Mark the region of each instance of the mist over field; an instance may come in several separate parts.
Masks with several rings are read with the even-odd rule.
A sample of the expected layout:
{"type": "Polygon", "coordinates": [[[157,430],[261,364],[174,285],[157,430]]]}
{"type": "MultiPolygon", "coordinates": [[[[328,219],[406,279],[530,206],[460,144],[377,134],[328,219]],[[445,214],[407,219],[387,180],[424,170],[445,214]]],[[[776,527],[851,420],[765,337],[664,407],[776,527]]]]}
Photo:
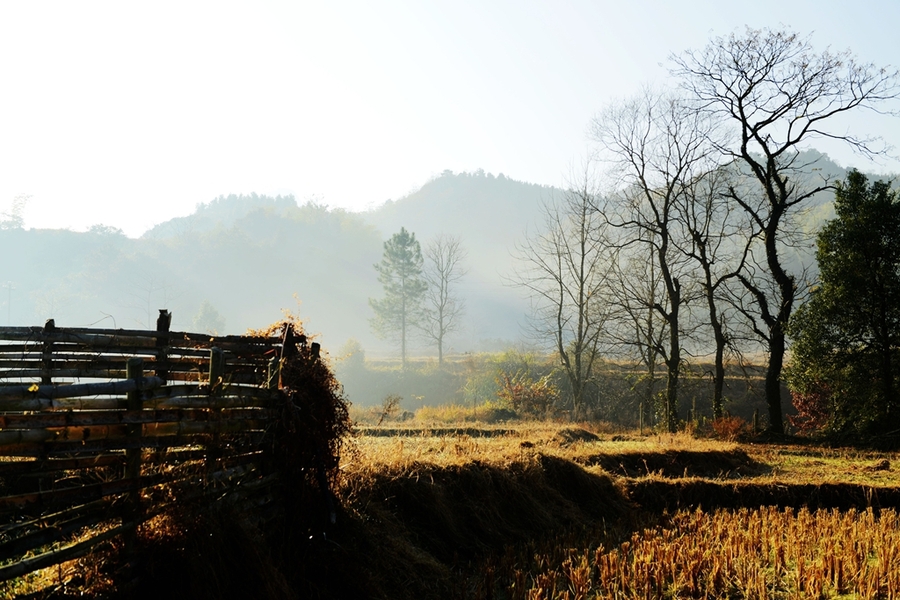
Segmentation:
{"type": "MultiPolygon", "coordinates": [[[[403,227],[414,233],[423,246],[440,234],[457,236],[467,254],[457,292],[466,305],[459,330],[450,335],[445,351],[457,353],[501,350],[514,345],[542,345],[529,332],[530,305],[526,291],[512,284],[519,264],[515,248],[543,227],[542,205],[563,194],[560,188],[536,185],[485,172],[457,173],[446,171],[412,193],[364,212],[352,212],[286,196],[234,195],[199,201],[192,215],[166,220],[135,239],[114,228],[99,224],[82,233],[63,229],[16,228],[0,230],[0,255],[16,259],[5,261],[0,292],[0,323],[15,325],[40,325],[51,317],[60,326],[152,328],[159,308],[173,311],[173,329],[236,334],[270,324],[286,309],[300,316],[333,355],[350,339],[356,339],[370,357],[396,356],[396,346],[372,334],[368,299],[381,295],[374,266],[381,258],[384,241],[403,227]]],[[[825,193],[808,212],[805,228],[813,232],[830,214],[831,198],[825,193]]],[[[412,335],[414,355],[436,357],[436,350],[419,336],[412,335]]],[[[844,169],[823,157],[819,168],[838,178],[843,177],[844,169]]],[[[798,256],[796,267],[815,265],[810,247],[798,256]]]]}
{"type": "MultiPolygon", "coordinates": [[[[373,265],[380,260],[384,241],[403,226],[414,232],[423,245],[441,233],[458,236],[468,255],[465,266],[468,272],[458,288],[468,307],[460,328],[447,346],[454,353],[499,348],[520,340],[528,304],[521,291],[504,283],[515,268],[511,253],[516,242],[538,225],[541,203],[560,191],[482,172],[453,174],[447,171],[410,195],[366,212],[356,213],[298,200],[292,196],[232,195],[198,203],[193,214],[165,221],[134,240],[116,229],[99,225],[84,233],[58,229],[8,229],[0,231],[0,254],[17,258],[5,265],[3,280],[10,282],[0,295],[0,321],[16,325],[38,325],[53,317],[59,326],[96,326],[126,328],[152,328],[159,308],[173,311],[173,329],[240,333],[249,328],[260,328],[278,319],[285,308],[307,321],[308,330],[320,335],[323,346],[333,352],[351,337],[373,355],[390,355],[395,348],[370,333],[368,299],[381,293],[373,265]]],[[[417,352],[431,354],[431,349],[417,344],[417,352]]]]}

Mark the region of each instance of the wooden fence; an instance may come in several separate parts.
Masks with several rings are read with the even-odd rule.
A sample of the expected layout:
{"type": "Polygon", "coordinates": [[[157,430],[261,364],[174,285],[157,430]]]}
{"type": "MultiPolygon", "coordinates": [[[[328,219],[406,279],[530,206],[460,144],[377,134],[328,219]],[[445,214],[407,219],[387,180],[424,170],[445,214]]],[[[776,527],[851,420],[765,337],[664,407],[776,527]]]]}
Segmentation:
{"type": "Polygon", "coordinates": [[[272,484],[277,474],[266,468],[263,444],[279,391],[279,370],[286,346],[297,342],[288,326],[282,337],[217,336],[168,331],[172,314],[162,310],[155,331],[56,328],[52,319],[43,327],[0,327],[0,582],[84,555],[98,544],[122,535],[126,550],[134,544],[136,526],[168,508],[176,497],[179,503],[194,499],[225,500],[249,506],[267,505],[272,496],[272,484]]]}

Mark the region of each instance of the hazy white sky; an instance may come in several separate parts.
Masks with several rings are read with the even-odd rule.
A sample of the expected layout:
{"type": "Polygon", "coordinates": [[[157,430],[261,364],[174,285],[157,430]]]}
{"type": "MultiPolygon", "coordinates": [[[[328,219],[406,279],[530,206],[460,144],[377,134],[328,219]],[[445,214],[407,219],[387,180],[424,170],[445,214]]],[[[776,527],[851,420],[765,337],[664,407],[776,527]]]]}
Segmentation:
{"type": "MultiPolygon", "coordinates": [[[[586,129],[591,117],[610,101],[635,93],[643,82],[664,82],[671,53],[704,46],[710,37],[745,27],[787,26],[812,36],[816,48],[852,49],[860,59],[882,65],[900,65],[900,1],[756,0],[752,2],[599,0],[578,2],[521,0],[222,2],[0,2],[0,212],[19,194],[31,194],[25,226],[81,229],[103,222],[136,236],[162,220],[190,213],[196,204],[226,193],[294,193],[300,201],[314,197],[328,205],[360,210],[406,194],[443,170],[473,171],[479,168],[529,182],[559,185],[588,152],[586,129]]],[[[846,125],[900,146],[900,119],[867,115],[846,125]]],[[[881,171],[900,171],[900,161],[887,161],[873,167],[839,146],[819,146],[841,163],[881,171]]]]}

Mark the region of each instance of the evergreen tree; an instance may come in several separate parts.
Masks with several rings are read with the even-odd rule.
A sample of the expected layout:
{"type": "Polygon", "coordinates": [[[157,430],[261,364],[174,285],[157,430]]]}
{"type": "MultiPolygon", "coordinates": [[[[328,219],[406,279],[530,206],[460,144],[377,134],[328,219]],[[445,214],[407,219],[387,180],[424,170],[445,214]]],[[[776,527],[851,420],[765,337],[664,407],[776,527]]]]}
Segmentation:
{"type": "Polygon", "coordinates": [[[420,245],[414,234],[401,227],[400,232],[393,235],[384,245],[384,252],[381,262],[375,265],[379,282],[383,285],[384,296],[381,300],[369,298],[369,303],[376,315],[370,322],[376,334],[382,338],[399,335],[402,365],[406,369],[408,334],[412,328],[420,326],[424,316],[423,299],[428,286],[422,277],[423,261],[420,245]]]}
{"type": "Polygon", "coordinates": [[[900,222],[900,199],[887,182],[877,182],[869,186],[865,176],[852,170],[846,182],[837,186],[835,204],[836,218],[825,226],[818,236],[817,260],[819,264],[821,285],[813,291],[810,301],[799,310],[791,321],[789,332],[795,340],[792,364],[788,370],[788,378],[803,425],[823,427],[833,433],[849,431],[860,433],[888,432],[900,428],[900,400],[896,380],[900,372],[900,222]]]}
{"type": "Polygon", "coordinates": [[[209,300],[204,300],[197,314],[193,317],[192,321],[195,331],[205,332],[214,335],[221,335],[225,329],[225,319],[212,304],[209,300]]]}

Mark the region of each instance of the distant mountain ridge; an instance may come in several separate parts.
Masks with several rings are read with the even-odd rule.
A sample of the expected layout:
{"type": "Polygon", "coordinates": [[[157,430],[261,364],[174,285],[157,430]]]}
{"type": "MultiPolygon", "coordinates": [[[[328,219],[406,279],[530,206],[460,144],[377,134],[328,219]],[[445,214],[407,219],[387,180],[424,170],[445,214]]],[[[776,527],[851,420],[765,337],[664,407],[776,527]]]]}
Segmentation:
{"type": "Polygon", "coordinates": [[[162,239],[187,232],[199,232],[212,230],[218,227],[229,228],[249,213],[261,209],[269,209],[278,212],[298,207],[293,195],[270,197],[253,193],[248,195],[231,194],[227,196],[222,195],[207,203],[198,203],[193,213],[184,217],[177,217],[158,224],[143,234],[142,239],[162,239]]]}

